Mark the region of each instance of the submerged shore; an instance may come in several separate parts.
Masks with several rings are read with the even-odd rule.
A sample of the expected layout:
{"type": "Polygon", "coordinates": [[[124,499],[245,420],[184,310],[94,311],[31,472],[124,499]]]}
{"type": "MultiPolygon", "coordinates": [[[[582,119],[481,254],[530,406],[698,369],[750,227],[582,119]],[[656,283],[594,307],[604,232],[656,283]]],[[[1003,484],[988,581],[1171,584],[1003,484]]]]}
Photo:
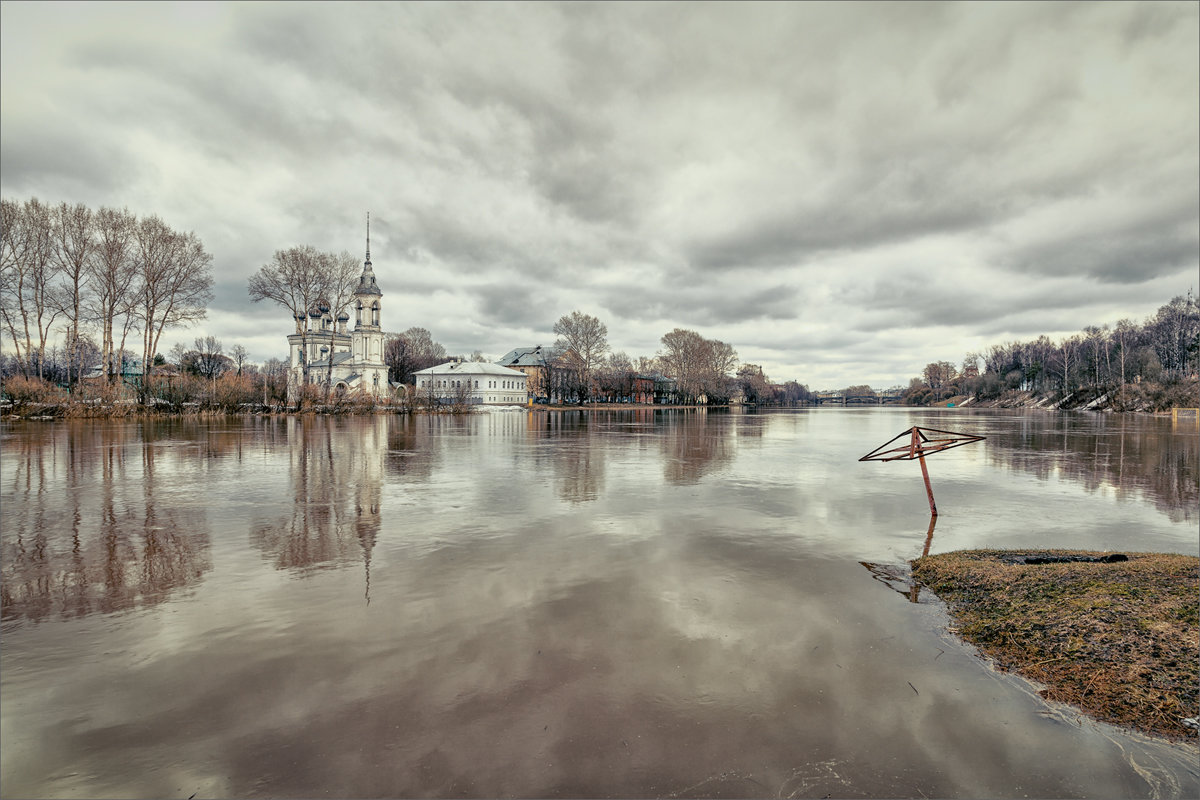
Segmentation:
{"type": "Polygon", "coordinates": [[[999,669],[1014,672],[1045,686],[1040,692],[1046,699],[1071,704],[1096,719],[1176,741],[1196,740],[1195,718],[1200,714],[1200,590],[1200,558],[1191,555],[1050,550],[1026,551],[972,550],[926,556],[913,561],[913,579],[934,591],[946,604],[958,634],[992,660],[999,669]]]}
{"type": "MultiPolygon", "coordinates": [[[[524,411],[535,413],[570,411],[691,410],[718,410],[741,409],[763,410],[804,408],[819,409],[822,405],[810,404],[784,406],[608,403],[515,405],[511,406],[421,407],[401,402],[374,403],[342,402],[295,407],[278,404],[242,404],[236,407],[212,406],[190,403],[181,407],[164,404],[146,406],[129,401],[104,405],[65,401],[55,403],[15,404],[6,402],[0,403],[0,419],[110,419],[180,417],[209,417],[311,415],[334,416],[383,414],[468,414],[483,411],[524,411]]],[[[932,406],[886,404],[891,407],[919,410],[927,408],[1017,409],[1055,411],[1113,412],[1112,408],[1083,408],[1067,409],[1035,403],[1006,405],[1001,403],[961,402],[962,398],[954,398],[932,406]]],[[[1142,409],[1117,413],[1154,416],[1171,416],[1171,410],[1142,409]]],[[[1195,408],[1186,408],[1187,417],[1180,416],[1194,425],[1200,415],[1195,408]]]]}

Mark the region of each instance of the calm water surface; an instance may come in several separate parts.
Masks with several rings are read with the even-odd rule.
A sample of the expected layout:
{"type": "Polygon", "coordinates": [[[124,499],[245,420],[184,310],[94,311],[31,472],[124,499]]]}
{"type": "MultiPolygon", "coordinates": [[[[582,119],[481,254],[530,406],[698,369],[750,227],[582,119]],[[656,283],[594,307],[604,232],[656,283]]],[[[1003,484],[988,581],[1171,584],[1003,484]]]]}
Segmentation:
{"type": "Polygon", "coordinates": [[[247,419],[228,422],[8,422],[1,424],[2,600],[0,790],[5,797],[373,796],[538,797],[1200,797],[1196,746],[1155,743],[1045,703],[1024,681],[996,673],[947,633],[941,605],[908,585],[905,562],[923,553],[983,547],[1197,552],[1198,440],[1196,428],[1147,417],[890,409],[740,413],[698,412],[490,413],[468,418],[247,419]],[[918,465],[857,462],[857,458],[914,424],[981,434],[988,440],[933,456],[928,462],[940,515],[932,533],[918,465]]]}

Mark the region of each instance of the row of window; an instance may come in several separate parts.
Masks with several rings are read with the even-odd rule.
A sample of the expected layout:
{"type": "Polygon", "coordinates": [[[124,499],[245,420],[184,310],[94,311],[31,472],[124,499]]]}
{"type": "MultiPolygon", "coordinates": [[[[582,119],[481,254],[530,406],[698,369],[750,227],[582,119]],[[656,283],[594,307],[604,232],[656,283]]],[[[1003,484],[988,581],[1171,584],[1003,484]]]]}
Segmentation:
{"type": "MultiPolygon", "coordinates": [[[[472,388],[470,380],[456,380],[440,379],[436,380],[430,379],[421,379],[420,387],[447,388],[472,388]]],[[[516,381],[488,381],[488,388],[524,389],[524,385],[518,385],[516,381]],[[503,385],[497,387],[497,383],[503,385]]],[[[473,388],[480,388],[480,382],[475,379],[473,388]]]]}

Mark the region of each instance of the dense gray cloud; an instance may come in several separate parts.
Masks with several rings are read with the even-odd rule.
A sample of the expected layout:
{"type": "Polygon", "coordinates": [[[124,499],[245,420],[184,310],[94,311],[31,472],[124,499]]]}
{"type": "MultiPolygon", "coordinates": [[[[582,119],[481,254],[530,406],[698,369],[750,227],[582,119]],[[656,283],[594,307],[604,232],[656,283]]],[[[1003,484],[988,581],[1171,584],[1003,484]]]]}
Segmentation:
{"type": "Polygon", "coordinates": [[[451,352],[501,354],[513,347],[553,341],[553,320],[576,309],[601,317],[615,349],[651,356],[664,333],[681,326],[730,343],[777,380],[797,379],[816,388],[904,383],[930,360],[960,361],[964,353],[1008,339],[1071,334],[1084,325],[1143,318],[1197,281],[1200,24],[1196,4],[678,4],[209,4],[4,4],[0,182],[5,196],[126,207],[197,233],[214,255],[217,295],[207,321],[164,344],[206,333],[246,345],[255,360],[282,355],[290,320],[276,308],[249,303],[244,280],[278,249],[300,244],[361,253],[366,211],[372,215],[372,256],[384,295],[386,328],[426,327],[451,352]]]}

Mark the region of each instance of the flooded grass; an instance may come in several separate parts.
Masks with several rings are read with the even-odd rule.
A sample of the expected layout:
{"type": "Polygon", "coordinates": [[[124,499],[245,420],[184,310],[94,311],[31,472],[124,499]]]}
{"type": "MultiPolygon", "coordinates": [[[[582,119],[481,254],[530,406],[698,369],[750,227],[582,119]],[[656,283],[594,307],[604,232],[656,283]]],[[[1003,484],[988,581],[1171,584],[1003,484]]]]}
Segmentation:
{"type": "Polygon", "coordinates": [[[1037,564],[1016,562],[1019,555],[1100,557],[1107,554],[1089,551],[1044,550],[1032,551],[970,550],[927,556],[913,562],[913,577],[944,599],[961,635],[993,660],[998,667],[1044,684],[1041,694],[1050,700],[1072,704],[1097,719],[1175,740],[1195,738],[1196,733],[1181,722],[1200,712],[1200,635],[1198,577],[1199,558],[1179,554],[1127,553],[1128,560],[1111,563],[1076,561],[1037,564]]]}

